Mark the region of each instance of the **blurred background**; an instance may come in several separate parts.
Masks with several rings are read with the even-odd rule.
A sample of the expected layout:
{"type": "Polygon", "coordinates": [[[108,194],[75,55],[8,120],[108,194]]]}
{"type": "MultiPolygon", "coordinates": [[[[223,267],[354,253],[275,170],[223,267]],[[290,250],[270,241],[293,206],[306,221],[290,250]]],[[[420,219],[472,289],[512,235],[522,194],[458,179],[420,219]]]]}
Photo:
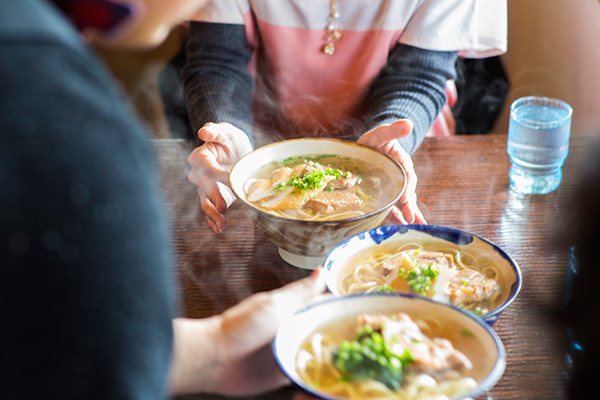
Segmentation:
{"type": "MultiPolygon", "coordinates": [[[[574,108],[572,134],[576,135],[580,132],[600,132],[600,3],[596,0],[508,0],[508,52],[499,58],[483,60],[461,60],[457,63],[459,102],[454,111],[457,122],[457,133],[506,133],[508,128],[508,109],[513,99],[528,95],[541,95],[559,98],[568,102],[574,108]]],[[[186,123],[181,87],[178,79],[181,53],[186,37],[186,28],[182,26],[174,30],[162,46],[151,51],[115,51],[96,46],[103,59],[116,76],[140,117],[147,123],[156,138],[181,137],[193,137],[186,123]]]]}
{"type": "Polygon", "coordinates": [[[508,51],[502,58],[510,81],[511,87],[504,111],[498,120],[495,129],[499,132],[507,132],[508,122],[508,107],[515,98],[527,95],[542,95],[560,98],[568,102],[574,108],[572,133],[600,131],[600,2],[593,0],[509,0],[508,51]]]}

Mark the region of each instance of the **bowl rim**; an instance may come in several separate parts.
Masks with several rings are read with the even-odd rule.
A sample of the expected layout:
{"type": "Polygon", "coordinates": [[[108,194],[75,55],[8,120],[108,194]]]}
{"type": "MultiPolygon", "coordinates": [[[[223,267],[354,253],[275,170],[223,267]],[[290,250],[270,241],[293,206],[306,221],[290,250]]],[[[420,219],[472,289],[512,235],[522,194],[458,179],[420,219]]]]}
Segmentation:
{"type": "Polygon", "coordinates": [[[305,138],[287,139],[267,144],[257,148],[241,157],[232,167],[229,174],[229,185],[238,200],[239,200],[246,206],[260,214],[283,222],[294,222],[306,225],[329,225],[356,221],[368,218],[377,214],[391,207],[397,203],[406,190],[407,186],[407,174],[403,166],[393,158],[372,148],[357,143],[352,141],[334,138],[315,138],[307,137],[305,138]],[[281,217],[262,210],[252,204],[239,194],[231,183],[231,176],[242,161],[257,151],[270,147],[274,147],[283,143],[294,142],[297,141],[310,141],[337,142],[346,145],[359,147],[372,152],[378,156],[382,156],[388,159],[398,168],[402,175],[403,179],[403,183],[401,189],[393,199],[382,206],[362,215],[346,218],[323,221],[316,220],[310,221],[298,219],[281,217]]]}
{"type": "MultiPolygon", "coordinates": [[[[379,227],[357,233],[341,241],[327,254],[321,267],[324,274],[330,274],[329,270],[325,268],[333,255],[338,252],[349,242],[355,238],[363,240],[360,236],[366,236],[377,230],[394,230],[394,234],[401,229],[414,230],[426,233],[430,231],[436,231],[465,234],[479,239],[489,245],[505,259],[508,261],[516,275],[516,280],[511,286],[509,296],[502,304],[492,311],[478,317],[486,321],[495,321],[504,310],[516,299],[522,288],[523,280],[522,271],[518,263],[498,245],[490,240],[480,235],[464,230],[440,225],[430,224],[409,224],[405,225],[399,224],[393,224],[379,227]]],[[[329,292],[333,294],[328,280],[325,278],[325,283],[329,292]]],[[[344,295],[335,295],[339,297],[344,295]]]]}
{"type": "MultiPolygon", "coordinates": [[[[474,398],[489,390],[500,380],[504,373],[506,366],[506,350],[501,340],[495,331],[482,319],[467,311],[450,304],[436,301],[430,298],[410,293],[371,293],[369,294],[354,294],[334,297],[324,299],[309,305],[293,314],[292,318],[328,303],[334,302],[351,300],[357,298],[389,297],[396,298],[402,298],[412,300],[420,300],[436,304],[438,306],[445,307],[462,314],[470,319],[483,328],[492,339],[496,347],[498,356],[491,371],[477,386],[474,390],[460,397],[451,400],[457,400],[474,398]]],[[[299,379],[295,380],[283,365],[277,352],[277,343],[281,340],[280,333],[279,328],[271,346],[273,355],[279,368],[287,378],[297,386],[311,395],[323,400],[340,400],[340,397],[332,397],[326,394],[317,391],[309,386],[299,379]]]]}

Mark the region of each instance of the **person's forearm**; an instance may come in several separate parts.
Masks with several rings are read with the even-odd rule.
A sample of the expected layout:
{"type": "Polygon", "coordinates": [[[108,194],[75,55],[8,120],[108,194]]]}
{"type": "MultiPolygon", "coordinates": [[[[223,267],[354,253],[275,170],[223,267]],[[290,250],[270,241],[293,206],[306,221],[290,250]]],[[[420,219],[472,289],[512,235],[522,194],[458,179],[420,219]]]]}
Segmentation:
{"type": "Polygon", "coordinates": [[[210,383],[216,380],[217,369],[215,364],[219,358],[219,347],[217,343],[220,333],[221,319],[220,315],[211,318],[201,319],[187,319],[181,318],[173,320],[174,344],[172,365],[170,372],[169,385],[171,394],[175,395],[189,393],[198,393],[211,391],[210,383]]]}
{"type": "Polygon", "coordinates": [[[247,68],[251,55],[251,50],[247,42],[243,25],[199,22],[192,22],[190,26],[190,35],[186,48],[186,63],[181,73],[184,84],[185,95],[191,126],[196,131],[207,122],[229,122],[251,136],[252,131],[252,95],[253,89],[252,80],[247,68]]]}
{"type": "Polygon", "coordinates": [[[403,118],[410,119],[414,124],[413,133],[400,141],[404,149],[410,153],[414,152],[419,146],[445,102],[445,87],[447,80],[454,78],[457,53],[426,50],[406,45],[398,44],[391,53],[387,64],[371,86],[364,102],[365,111],[363,120],[368,130],[383,124],[390,123],[403,118]]]}

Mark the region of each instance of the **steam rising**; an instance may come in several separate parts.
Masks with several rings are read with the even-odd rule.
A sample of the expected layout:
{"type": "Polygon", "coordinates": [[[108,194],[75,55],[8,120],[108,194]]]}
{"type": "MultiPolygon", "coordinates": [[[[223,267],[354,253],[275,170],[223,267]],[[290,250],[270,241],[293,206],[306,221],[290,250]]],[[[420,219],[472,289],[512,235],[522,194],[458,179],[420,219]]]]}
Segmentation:
{"type": "MultiPolygon", "coordinates": [[[[182,142],[176,154],[166,154],[166,147],[157,151],[162,167],[162,185],[171,209],[172,229],[180,281],[186,293],[194,293],[189,304],[183,304],[186,315],[196,317],[207,316],[193,310],[200,306],[204,313],[209,308],[217,312],[222,311],[254,293],[272,288],[262,283],[276,281],[282,285],[307,274],[305,270],[288,268],[283,261],[266,265],[265,260],[278,259],[276,246],[266,239],[251,216],[238,200],[226,211],[227,224],[223,233],[216,235],[209,230],[199,205],[199,200],[194,185],[186,180],[189,169],[186,159],[193,148],[182,142]]],[[[253,138],[255,148],[273,142],[296,137],[333,137],[355,141],[365,130],[365,126],[357,117],[329,114],[327,104],[315,96],[306,95],[296,99],[308,110],[319,110],[318,116],[307,112],[302,114],[302,123],[287,117],[281,105],[270,74],[260,74],[255,80],[254,99],[254,125],[253,138]]],[[[172,130],[176,129],[175,136],[181,137],[183,98],[180,81],[174,79],[173,71],[178,70],[177,61],[162,72],[161,88],[172,130]]],[[[323,236],[329,233],[317,228],[311,238],[316,250],[321,250],[323,236]]],[[[349,99],[335,98],[338,106],[349,99]]],[[[196,137],[190,128],[188,137],[196,137]]],[[[231,194],[226,190],[222,190],[226,198],[231,194]]]]}
{"type": "Polygon", "coordinates": [[[316,96],[309,94],[304,94],[295,98],[294,103],[302,106],[296,106],[292,109],[284,110],[274,89],[275,85],[272,78],[269,74],[260,74],[255,79],[254,102],[254,136],[255,146],[259,147],[265,144],[286,139],[304,137],[333,137],[348,140],[355,140],[365,132],[365,124],[359,119],[350,115],[339,115],[329,111],[329,104],[336,104],[337,108],[350,109],[349,100],[340,95],[326,101],[316,96]],[[348,107],[339,106],[344,103],[348,103],[348,107]],[[290,117],[291,113],[295,117],[290,117]]]}

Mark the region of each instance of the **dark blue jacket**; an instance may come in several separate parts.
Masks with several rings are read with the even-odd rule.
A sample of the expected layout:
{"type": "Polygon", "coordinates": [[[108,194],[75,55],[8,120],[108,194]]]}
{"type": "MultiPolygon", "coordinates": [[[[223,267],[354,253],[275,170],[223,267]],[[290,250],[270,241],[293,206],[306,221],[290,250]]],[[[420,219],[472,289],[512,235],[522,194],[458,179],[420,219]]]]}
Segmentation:
{"type": "Polygon", "coordinates": [[[78,35],[54,9],[42,0],[0,0],[0,399],[156,399],[165,397],[172,342],[172,293],[168,231],[151,148],[144,128],[133,117],[108,74],[81,42],[78,35]]]}

